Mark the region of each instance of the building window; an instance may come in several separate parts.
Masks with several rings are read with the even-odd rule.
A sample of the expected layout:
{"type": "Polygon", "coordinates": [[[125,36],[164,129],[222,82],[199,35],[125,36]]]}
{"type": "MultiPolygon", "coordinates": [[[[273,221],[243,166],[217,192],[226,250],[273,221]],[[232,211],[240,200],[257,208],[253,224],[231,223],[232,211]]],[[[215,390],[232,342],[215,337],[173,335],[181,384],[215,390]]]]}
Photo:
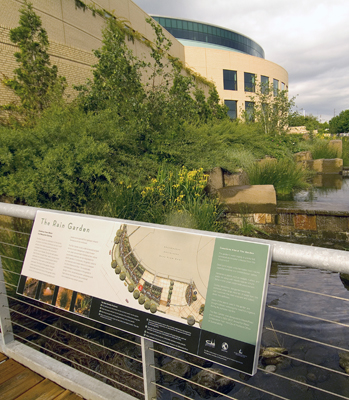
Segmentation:
{"type": "Polygon", "coordinates": [[[245,92],[255,92],[255,74],[245,72],[244,75],[244,80],[245,92]]]}
{"type": "Polygon", "coordinates": [[[273,79],[273,92],[274,96],[277,96],[279,89],[279,81],[275,79],[273,79]]]}
{"type": "Polygon", "coordinates": [[[263,94],[267,94],[269,90],[269,77],[261,75],[261,93],[263,94]]]}
{"type": "Polygon", "coordinates": [[[224,100],[224,104],[228,107],[228,116],[232,119],[236,119],[237,117],[237,101],[233,100],[224,100]]]}
{"type": "Polygon", "coordinates": [[[227,70],[223,70],[223,76],[224,90],[237,90],[237,71],[227,70]]]}
{"type": "Polygon", "coordinates": [[[282,82],[281,85],[281,90],[284,91],[285,89],[285,83],[282,82]]]}
{"type": "Polygon", "coordinates": [[[249,122],[253,122],[254,120],[254,102],[249,101],[245,101],[245,106],[246,120],[249,122]]]}

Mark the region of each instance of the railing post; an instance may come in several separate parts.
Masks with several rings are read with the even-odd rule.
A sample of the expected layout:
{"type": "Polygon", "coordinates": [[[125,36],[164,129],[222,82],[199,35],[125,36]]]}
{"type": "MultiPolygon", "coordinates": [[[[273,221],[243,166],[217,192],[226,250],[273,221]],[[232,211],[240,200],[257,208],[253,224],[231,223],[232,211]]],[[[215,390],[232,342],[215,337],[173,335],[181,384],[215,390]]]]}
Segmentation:
{"type": "Polygon", "coordinates": [[[155,368],[151,367],[151,365],[154,365],[154,351],[149,348],[153,346],[153,342],[142,337],[141,338],[142,358],[143,366],[143,370],[144,390],[145,400],[152,400],[156,399],[155,371],[155,368]]]}
{"type": "Polygon", "coordinates": [[[10,314],[8,301],[5,281],[2,266],[2,261],[0,256],[0,324],[2,340],[3,347],[14,340],[12,328],[11,318],[10,314]]]}

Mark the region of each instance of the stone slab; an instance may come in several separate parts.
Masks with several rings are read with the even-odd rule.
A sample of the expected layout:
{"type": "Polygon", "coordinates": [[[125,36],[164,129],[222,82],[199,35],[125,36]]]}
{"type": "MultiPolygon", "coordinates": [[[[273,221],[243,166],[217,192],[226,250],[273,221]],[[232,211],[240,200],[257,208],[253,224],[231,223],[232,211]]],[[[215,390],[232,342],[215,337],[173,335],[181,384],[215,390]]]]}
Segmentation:
{"type": "Polygon", "coordinates": [[[209,176],[207,184],[207,188],[210,194],[211,193],[215,193],[218,189],[223,188],[224,184],[223,177],[223,172],[221,168],[219,167],[215,167],[214,169],[209,172],[209,176]]]}
{"type": "Polygon", "coordinates": [[[339,158],[334,158],[336,159],[323,159],[323,164],[322,173],[327,174],[340,174],[343,168],[343,160],[339,158]]]}
{"type": "Polygon", "coordinates": [[[239,172],[228,174],[230,173],[224,173],[224,186],[238,186],[249,185],[249,180],[248,176],[246,172],[242,170],[243,171],[237,171],[239,172]]]}
{"type": "Polygon", "coordinates": [[[293,156],[295,162],[300,162],[310,160],[312,160],[312,155],[310,151],[303,151],[301,152],[295,153],[293,156]]]}
{"type": "Polygon", "coordinates": [[[276,193],[273,185],[247,185],[243,186],[234,186],[224,187],[218,190],[219,197],[222,202],[224,202],[229,212],[248,213],[265,213],[274,214],[276,210],[276,193]]]}

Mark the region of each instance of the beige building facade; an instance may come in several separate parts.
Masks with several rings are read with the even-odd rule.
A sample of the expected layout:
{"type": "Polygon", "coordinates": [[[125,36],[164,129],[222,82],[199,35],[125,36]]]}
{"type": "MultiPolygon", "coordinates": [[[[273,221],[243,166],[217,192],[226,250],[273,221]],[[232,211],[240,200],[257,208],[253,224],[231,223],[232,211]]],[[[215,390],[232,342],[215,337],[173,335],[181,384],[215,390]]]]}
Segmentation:
{"type": "MultiPolygon", "coordinates": [[[[85,83],[87,78],[92,78],[92,67],[97,61],[92,51],[102,46],[102,34],[105,18],[93,9],[112,13],[125,23],[133,31],[137,33],[141,40],[130,41],[129,45],[136,56],[149,60],[149,47],[144,42],[154,42],[154,32],[146,20],[150,16],[130,0],[105,0],[76,2],[75,0],[31,0],[35,13],[41,17],[43,27],[47,30],[50,43],[49,51],[51,63],[58,65],[59,74],[66,77],[68,85],[66,94],[72,98],[77,95],[72,86],[85,83]]],[[[183,64],[210,81],[214,82],[221,98],[230,108],[230,117],[235,118],[240,116],[251,96],[262,76],[266,77],[280,90],[288,88],[288,74],[282,67],[264,59],[264,51],[258,44],[245,36],[226,29],[189,21],[194,30],[189,32],[195,40],[177,39],[180,30],[171,31],[159,17],[153,17],[165,28],[164,33],[172,41],[171,55],[178,58],[183,64]],[[195,38],[195,30],[213,29],[217,34],[229,36],[236,35],[240,42],[236,41],[238,49],[225,43],[221,45],[205,42],[204,37],[195,38]],[[246,90],[246,76],[253,85],[246,90]]],[[[18,26],[20,14],[19,10],[24,2],[20,0],[0,0],[0,73],[1,77],[13,77],[13,71],[17,66],[14,56],[16,48],[9,38],[10,29],[18,26]]],[[[0,105],[16,100],[11,90],[1,84],[0,89],[0,105]]],[[[173,19],[166,18],[173,25],[173,19]]]]}

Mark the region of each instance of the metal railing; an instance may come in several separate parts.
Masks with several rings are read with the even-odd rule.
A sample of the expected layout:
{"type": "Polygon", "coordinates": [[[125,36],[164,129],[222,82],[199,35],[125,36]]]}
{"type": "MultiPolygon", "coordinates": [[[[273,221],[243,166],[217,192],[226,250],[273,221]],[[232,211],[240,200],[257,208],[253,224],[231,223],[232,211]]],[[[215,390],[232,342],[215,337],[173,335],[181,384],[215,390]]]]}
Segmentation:
{"type": "Polygon", "coordinates": [[[3,352],[44,376],[88,399],[134,398],[147,399],[170,399],[176,397],[192,399],[208,398],[219,396],[229,399],[345,399],[349,397],[348,377],[345,367],[349,373],[349,344],[346,340],[348,335],[349,319],[346,314],[349,297],[338,276],[338,272],[349,273],[349,252],[265,240],[225,235],[214,235],[272,244],[272,264],[262,340],[262,345],[267,347],[261,355],[258,371],[254,377],[250,377],[225,367],[90,320],[16,294],[16,288],[36,208],[0,203],[0,320],[3,352]],[[285,273],[284,263],[296,265],[289,270],[297,272],[285,273]],[[309,279],[317,283],[312,290],[308,287],[309,279]]]}

